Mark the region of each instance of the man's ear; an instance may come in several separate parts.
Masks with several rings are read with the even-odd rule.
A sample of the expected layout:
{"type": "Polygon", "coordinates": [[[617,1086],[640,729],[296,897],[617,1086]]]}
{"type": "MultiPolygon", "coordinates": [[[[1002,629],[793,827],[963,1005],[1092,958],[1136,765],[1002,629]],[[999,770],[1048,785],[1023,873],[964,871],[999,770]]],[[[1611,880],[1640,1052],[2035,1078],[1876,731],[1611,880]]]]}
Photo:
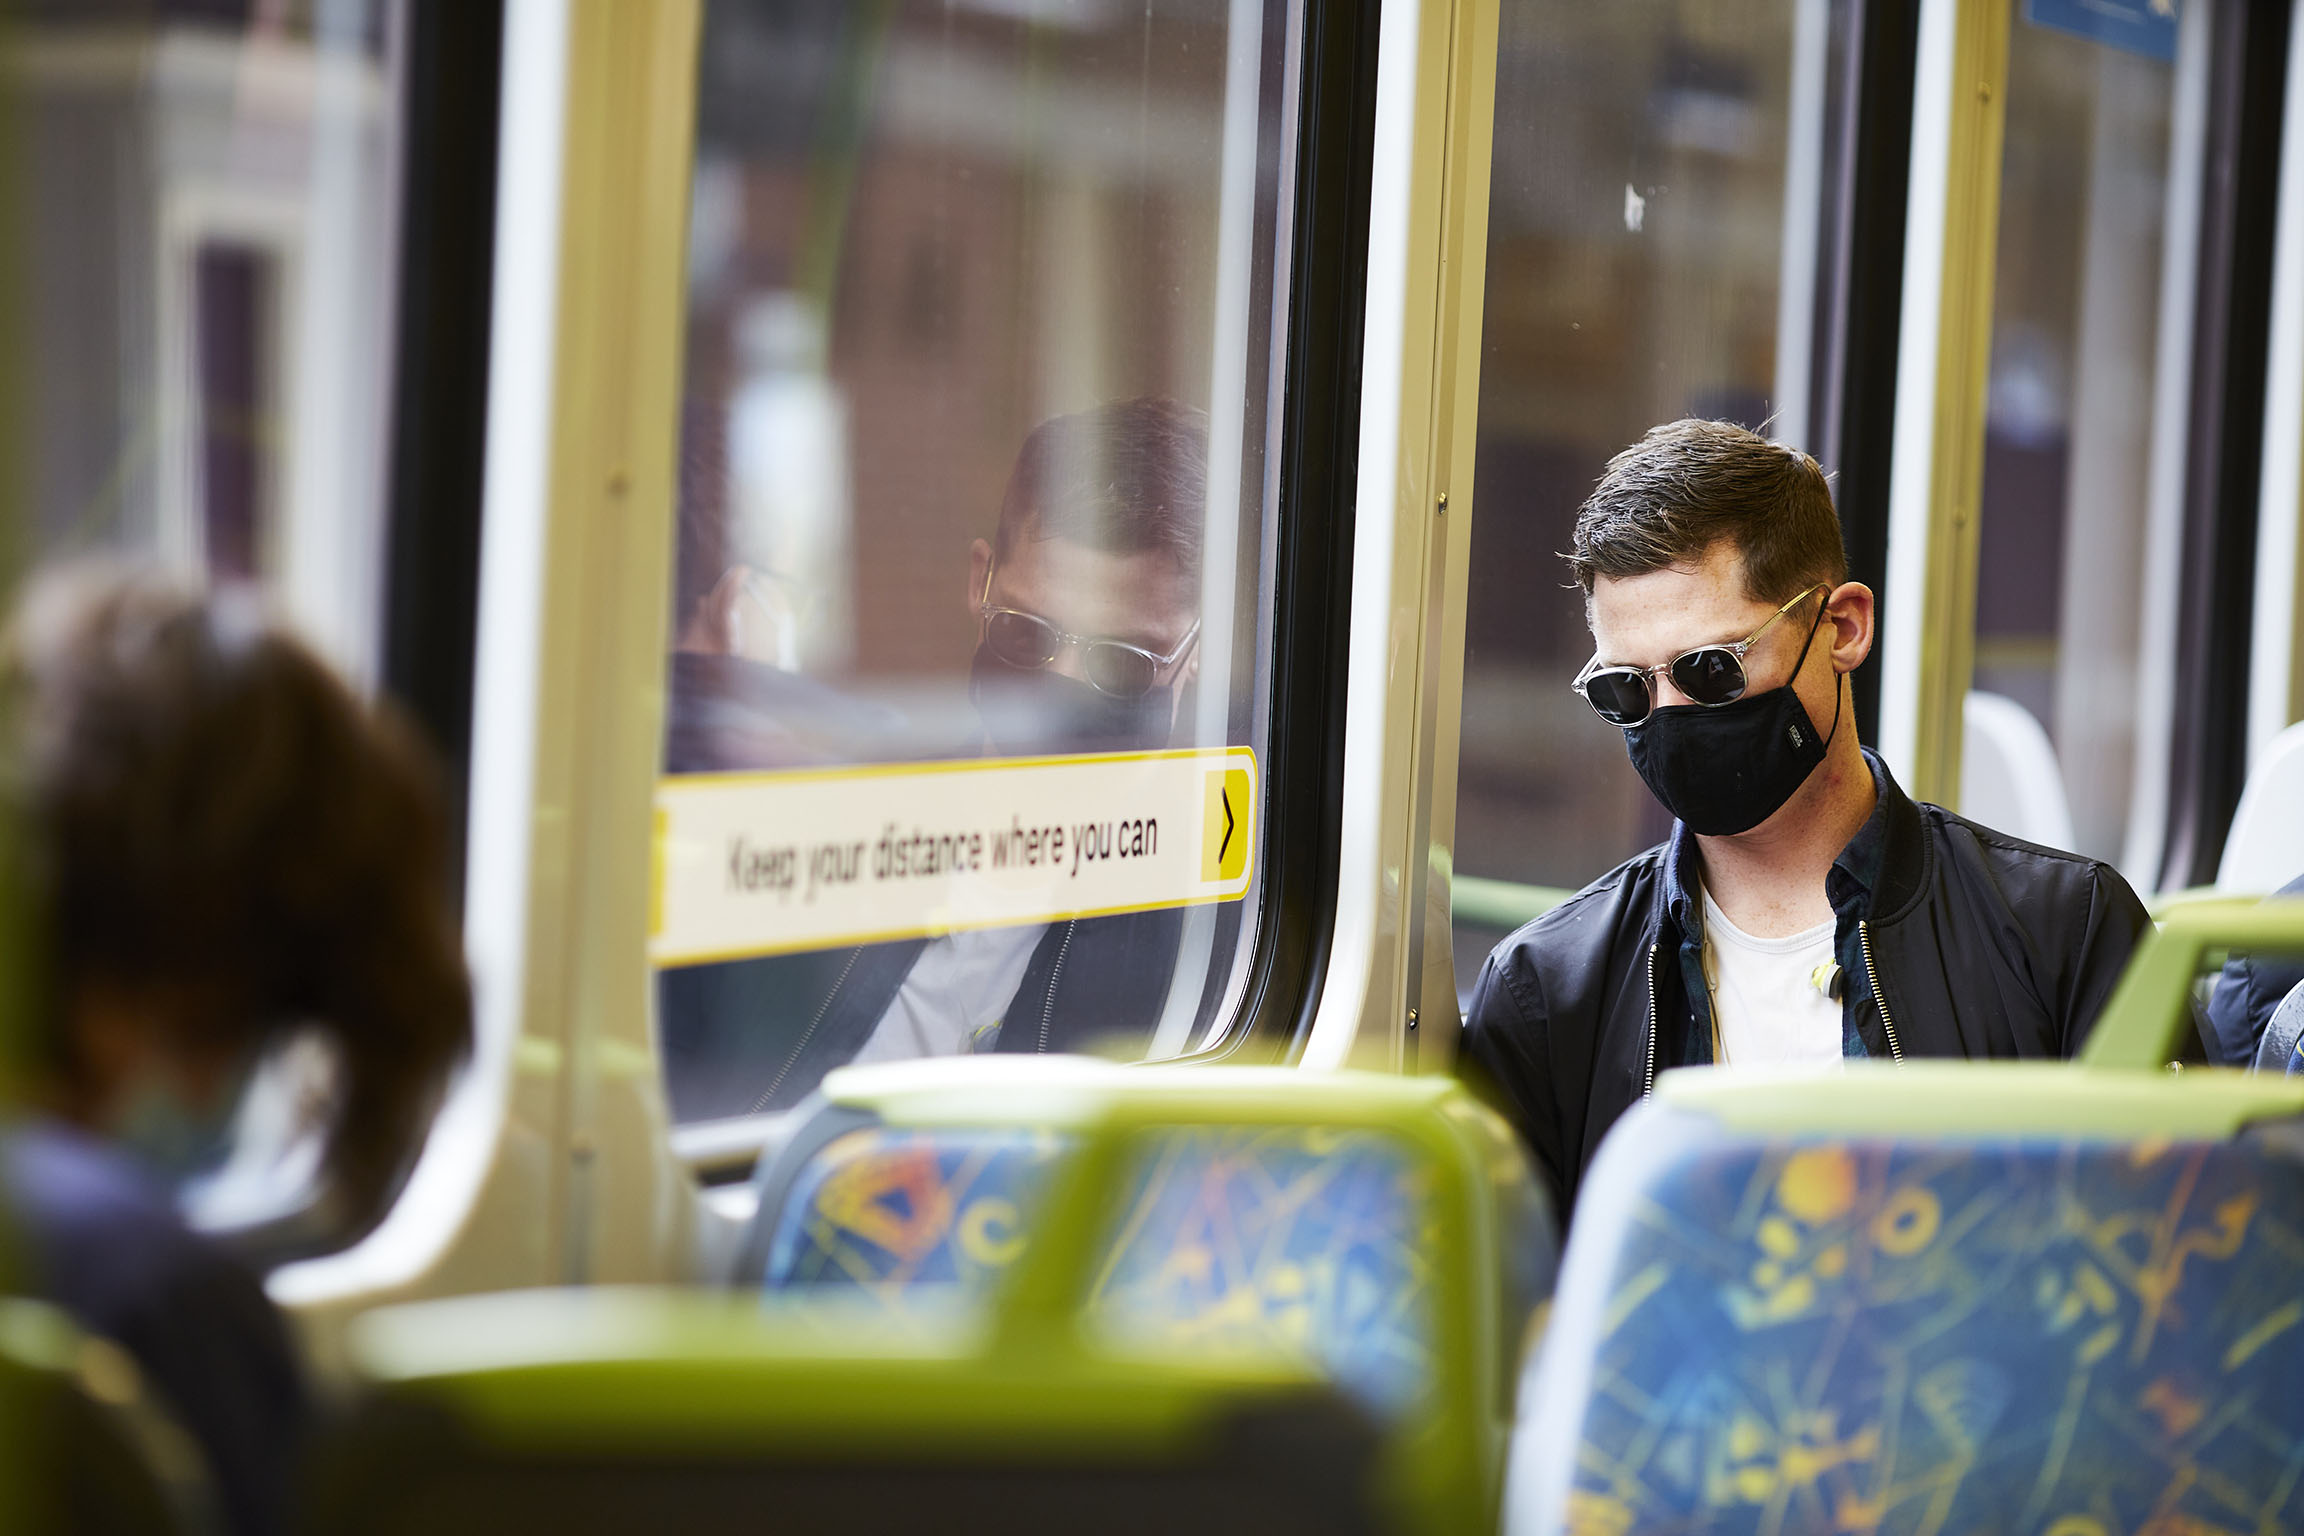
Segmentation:
{"type": "Polygon", "coordinates": [[[1846,582],[1828,593],[1825,601],[1827,621],[1832,625],[1831,657],[1836,671],[1845,674],[1855,671],[1868,656],[1875,639],[1876,601],[1873,590],[1860,582],[1846,582]]]}
{"type": "Polygon", "coordinates": [[[965,599],[967,612],[973,619],[988,601],[987,585],[992,562],[992,549],[986,540],[978,537],[970,546],[968,591],[965,599]]]}

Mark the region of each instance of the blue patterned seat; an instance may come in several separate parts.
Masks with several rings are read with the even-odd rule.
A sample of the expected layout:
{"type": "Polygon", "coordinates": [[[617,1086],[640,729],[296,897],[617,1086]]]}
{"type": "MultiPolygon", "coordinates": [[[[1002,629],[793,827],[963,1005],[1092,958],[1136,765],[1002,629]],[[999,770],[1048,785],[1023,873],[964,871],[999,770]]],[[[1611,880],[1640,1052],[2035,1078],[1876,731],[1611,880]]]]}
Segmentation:
{"type": "Polygon", "coordinates": [[[983,1056],[843,1069],[754,1174],[759,1208],[733,1273],[773,1314],[858,1313],[890,1344],[946,1347],[975,1321],[989,1326],[994,1357],[1018,1315],[1042,1318],[1098,1361],[1118,1369],[1268,1363],[1317,1368],[1381,1429],[1379,1476],[1430,1536],[1494,1527],[1510,1403],[1529,1326],[1550,1289],[1557,1251],[1552,1221],[1511,1128],[1450,1079],[1241,1066],[1122,1067],[1079,1058],[983,1056]],[[1082,1280],[1063,1296],[1035,1287],[1052,1262],[1082,1280]]]}
{"type": "MultiPolygon", "coordinates": [[[[1379,1411],[1406,1413],[1429,1385],[1433,1324],[1428,1259],[1432,1213],[1413,1160],[1381,1133],[1284,1126],[1181,1126],[1156,1132],[1128,1172],[1130,1194],[1117,1205],[1088,1321],[1106,1341],[1132,1350],[1258,1348],[1276,1344],[1309,1351],[1334,1378],[1379,1411]]],[[[824,1286],[861,1289],[903,1321],[988,1297],[990,1284],[1020,1253],[1036,1203],[1068,1141],[1032,1128],[880,1128],[853,1130],[825,1145],[794,1182],[771,1237],[763,1284],[774,1293],[824,1286]]]]}
{"type": "Polygon", "coordinates": [[[2069,1536],[2304,1530],[2304,1168],[2279,1133],[2230,1140],[1910,1137],[1871,1141],[1732,1133],[1704,1112],[1660,1102],[1644,1105],[1613,1131],[1581,1202],[1545,1351],[1529,1388],[1512,1461],[1509,1529],[1515,1533],[1735,1532],[2024,1533],[2069,1536]]]}

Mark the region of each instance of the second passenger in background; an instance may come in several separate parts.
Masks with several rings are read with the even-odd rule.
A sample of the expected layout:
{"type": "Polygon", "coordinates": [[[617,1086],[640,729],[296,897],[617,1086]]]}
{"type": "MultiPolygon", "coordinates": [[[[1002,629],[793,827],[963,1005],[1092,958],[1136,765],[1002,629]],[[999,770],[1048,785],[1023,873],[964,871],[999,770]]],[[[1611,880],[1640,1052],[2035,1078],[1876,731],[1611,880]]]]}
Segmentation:
{"type": "MultiPolygon", "coordinates": [[[[1206,472],[1205,416],[1166,398],[1143,396],[1045,420],[1020,448],[991,539],[977,538],[953,573],[978,637],[968,671],[984,755],[1017,756],[1155,748],[1170,745],[1196,676],[1206,472]]],[[[985,930],[670,970],[659,975],[659,1024],[675,1118],[686,1121],[761,1113],[794,1105],[834,1066],[974,1051],[1142,1050],[1162,1014],[1175,968],[1183,915],[1168,910],[985,930]]],[[[697,601],[684,617],[668,733],[668,772],[786,766],[791,758],[749,759],[747,746],[779,754],[797,743],[835,740],[827,725],[860,718],[819,684],[729,656],[753,608],[746,571],[695,580],[697,601]]]]}
{"type": "Polygon", "coordinates": [[[469,995],[446,867],[446,833],[430,763],[400,721],[361,702],[307,649],[267,620],[247,593],[206,598],[157,575],[82,568],[36,582],[13,633],[8,673],[22,713],[13,777],[32,852],[30,883],[50,956],[28,1087],[37,1113],[0,1138],[0,1188],[27,1249],[34,1291],[123,1348],[205,1453],[229,1530],[284,1530],[307,1405],[289,1334],[250,1267],[185,1224],[176,1207],[183,1190],[223,1160],[246,1083],[268,1049],[307,1029],[326,1040],[335,1066],[316,1112],[325,1122],[324,1175],[307,1223],[327,1240],[343,1243],[377,1221],[419,1145],[451,1068],[470,1043],[469,995]]]}
{"type": "Polygon", "coordinates": [[[1874,642],[1874,593],[1848,579],[1840,529],[1825,476],[1812,458],[1729,423],[1685,420],[1656,428],[1613,460],[1577,519],[1569,562],[1583,590],[1596,653],[1574,684],[1605,724],[1621,730],[1633,767],[1676,821],[1669,837],[1500,943],[1482,970],[1465,1024],[1464,1068],[1517,1124],[1566,1212],[1602,1136],[1670,1067],[1918,1057],[2071,1057],[2081,1046],[2149,919],[2117,872],[2095,860],[2027,844],[1905,795],[1880,759],[1857,742],[1848,681],[1874,642]]]}

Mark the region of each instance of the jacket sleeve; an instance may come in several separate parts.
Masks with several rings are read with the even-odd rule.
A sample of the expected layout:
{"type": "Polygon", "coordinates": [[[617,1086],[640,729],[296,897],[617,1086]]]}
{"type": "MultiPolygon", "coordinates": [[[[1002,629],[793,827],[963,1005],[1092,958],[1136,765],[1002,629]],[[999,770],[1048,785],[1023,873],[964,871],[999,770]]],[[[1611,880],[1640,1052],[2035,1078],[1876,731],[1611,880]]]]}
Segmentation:
{"type": "Polygon", "coordinates": [[[2300,983],[2274,1005],[2265,1022],[2257,1051],[2250,1061],[2251,1070],[2278,1075],[2294,1076],[2304,1073],[2304,983],[2300,983]]]}
{"type": "Polygon", "coordinates": [[[2213,1065],[2246,1066],[2254,1061],[2268,1020],[2281,999],[2259,984],[2254,962],[2245,955],[2235,955],[2223,966],[2208,1002],[2208,1039],[2213,1065]]]}
{"type": "Polygon", "coordinates": [[[1458,1074],[1474,1092],[1511,1121],[1528,1150],[1562,1221],[1569,1209],[1569,1191],[1563,1170],[1571,1165],[1562,1148],[1562,1122],[1548,1064],[1550,1023],[1534,968],[1508,944],[1490,955],[1475,985],[1457,1063],[1458,1074]]]}
{"type": "MultiPolygon", "coordinates": [[[[2209,1044],[2217,1064],[2241,1066],[2264,1065],[2257,1057],[2274,1011],[2299,983],[2304,983],[2304,958],[2293,954],[2232,956],[2223,969],[2208,1004],[2209,1044]]],[[[2304,877],[2299,877],[2274,894],[2281,896],[2304,895],[2304,877]]],[[[2274,1071],[2289,1058],[2286,1046],[2272,1052],[2274,1071]]]]}
{"type": "Polygon", "coordinates": [[[2067,1059],[2077,1056],[2124,972],[2136,946],[2152,924],[2148,912],[2122,877],[2107,865],[2091,863],[2087,910],[2061,1021],[2061,1051],[2067,1059]]]}

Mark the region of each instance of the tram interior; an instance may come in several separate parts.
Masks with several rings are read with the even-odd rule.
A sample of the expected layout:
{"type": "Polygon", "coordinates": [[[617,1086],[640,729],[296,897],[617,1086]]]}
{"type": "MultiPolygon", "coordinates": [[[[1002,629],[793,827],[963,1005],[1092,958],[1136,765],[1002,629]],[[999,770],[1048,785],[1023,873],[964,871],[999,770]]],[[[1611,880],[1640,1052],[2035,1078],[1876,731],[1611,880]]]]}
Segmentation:
{"type": "Polygon", "coordinates": [[[2304,30],[2288,0],[26,0],[0,28],[0,1529],[119,1532],[794,1531],[2272,1533],[2304,1517],[2304,30]],[[1597,512],[1649,453],[1648,554],[1617,568],[1597,512]],[[1693,440],[1785,491],[1723,532],[1682,534],[1740,495],[1671,445],[1693,440]],[[1777,591],[1763,553],[1805,516],[1830,551],[1777,591]],[[1729,726],[1767,706],[1808,721],[1813,761],[1729,726]]]}

